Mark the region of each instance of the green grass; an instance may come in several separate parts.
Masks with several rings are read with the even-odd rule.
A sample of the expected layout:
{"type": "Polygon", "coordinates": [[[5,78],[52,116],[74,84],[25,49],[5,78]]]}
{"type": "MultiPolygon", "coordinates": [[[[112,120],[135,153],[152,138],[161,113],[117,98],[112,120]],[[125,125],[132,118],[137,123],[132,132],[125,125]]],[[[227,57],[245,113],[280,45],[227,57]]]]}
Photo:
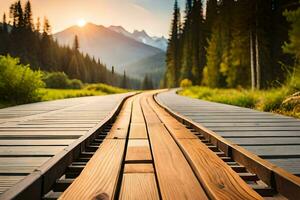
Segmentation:
{"type": "Polygon", "coordinates": [[[73,98],[77,97],[94,96],[98,96],[111,94],[124,93],[129,91],[124,89],[123,89],[103,84],[91,84],[86,86],[82,89],[47,89],[43,88],[39,90],[39,91],[41,95],[41,101],[46,101],[60,99],[73,98]]]}
{"type": "MultiPolygon", "coordinates": [[[[54,89],[42,88],[38,89],[39,97],[36,101],[47,101],[60,99],[73,98],[77,97],[94,96],[98,96],[105,95],[122,93],[129,92],[129,90],[124,89],[111,86],[104,84],[88,84],[82,89],[54,89]]],[[[0,101],[0,109],[3,108],[17,105],[16,103],[0,101]]]]}
{"type": "Polygon", "coordinates": [[[192,86],[184,89],[178,93],[182,95],[204,100],[216,102],[243,107],[255,109],[262,111],[278,113],[299,118],[300,116],[299,109],[295,109],[297,105],[293,105],[285,106],[283,103],[284,100],[294,93],[291,90],[285,87],[267,90],[259,90],[259,91],[231,89],[213,89],[205,87],[196,86],[192,86]]]}

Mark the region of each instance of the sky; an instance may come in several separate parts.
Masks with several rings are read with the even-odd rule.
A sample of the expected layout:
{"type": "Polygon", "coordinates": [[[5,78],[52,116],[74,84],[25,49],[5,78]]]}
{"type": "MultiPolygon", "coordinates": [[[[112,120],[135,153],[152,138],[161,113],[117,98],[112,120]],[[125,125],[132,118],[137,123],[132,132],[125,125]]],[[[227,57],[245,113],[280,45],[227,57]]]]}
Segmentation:
{"type": "MultiPolygon", "coordinates": [[[[49,19],[52,27],[52,33],[58,32],[78,23],[79,20],[84,20],[99,25],[109,26],[112,25],[119,25],[130,31],[137,30],[144,30],[152,36],[163,36],[168,37],[170,29],[170,25],[172,17],[173,8],[174,4],[174,0],[31,0],[34,18],[39,17],[42,19],[45,15],[49,19]]],[[[0,0],[0,12],[1,16],[5,11],[8,15],[9,6],[17,0],[0,0]]],[[[179,4],[183,10],[185,0],[179,0],[179,4]]],[[[23,5],[26,0],[22,0],[23,5]]]]}

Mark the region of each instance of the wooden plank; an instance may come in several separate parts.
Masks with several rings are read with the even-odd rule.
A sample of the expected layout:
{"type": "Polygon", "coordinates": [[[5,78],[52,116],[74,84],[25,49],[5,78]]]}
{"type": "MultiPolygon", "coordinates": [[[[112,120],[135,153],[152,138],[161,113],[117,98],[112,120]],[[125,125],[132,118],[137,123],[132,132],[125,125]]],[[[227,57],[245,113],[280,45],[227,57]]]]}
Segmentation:
{"type": "MultiPolygon", "coordinates": [[[[184,153],[197,176],[206,190],[211,199],[264,199],[253,190],[225,163],[213,152],[203,143],[197,139],[187,139],[177,138],[176,135],[171,133],[173,137],[184,153]]],[[[166,126],[171,122],[168,119],[169,114],[162,109],[156,104],[152,98],[148,98],[148,102],[166,126]]],[[[180,123],[177,121],[173,121],[169,126],[175,126],[180,123]]]]}
{"type": "Polygon", "coordinates": [[[209,128],[212,127],[287,127],[285,126],[294,127],[300,127],[300,122],[286,122],[288,123],[282,122],[264,122],[266,123],[260,122],[255,122],[251,123],[249,122],[247,123],[231,122],[232,123],[228,122],[212,123],[210,122],[202,122],[200,123],[209,128]]]}
{"type": "Polygon", "coordinates": [[[129,137],[131,139],[147,139],[147,132],[146,128],[145,123],[131,123],[129,137]]]}
{"type": "Polygon", "coordinates": [[[211,130],[218,131],[228,132],[235,131],[299,131],[300,133],[300,127],[294,127],[290,126],[286,127],[278,127],[274,126],[272,127],[210,127],[211,130]]]}
{"type": "Polygon", "coordinates": [[[138,163],[133,163],[135,164],[129,163],[127,164],[125,164],[124,171],[124,173],[154,173],[154,169],[152,164],[138,163]]]}
{"type": "Polygon", "coordinates": [[[4,192],[14,185],[26,177],[24,176],[2,176],[1,174],[0,179],[0,194],[4,192]]]}
{"type": "Polygon", "coordinates": [[[184,156],[166,129],[157,117],[154,112],[150,109],[145,101],[142,101],[142,106],[148,127],[149,134],[152,150],[154,162],[155,167],[162,197],[164,199],[208,199],[203,189],[194,174],[191,168],[187,162],[184,156]]]}
{"type": "Polygon", "coordinates": [[[129,98],[124,104],[114,124],[106,138],[111,139],[126,139],[127,137],[130,120],[132,105],[133,98],[129,98]]]}
{"type": "Polygon", "coordinates": [[[236,144],[240,145],[241,146],[258,146],[277,145],[300,145],[300,137],[275,137],[271,138],[267,137],[262,137],[258,138],[250,138],[252,139],[246,138],[230,138],[229,140],[236,144]]]}
{"type": "Polygon", "coordinates": [[[134,140],[132,139],[128,141],[127,151],[125,161],[128,162],[151,162],[152,158],[149,144],[148,140],[134,140]]]}
{"type": "Polygon", "coordinates": [[[11,140],[0,140],[0,146],[66,146],[70,144],[76,140],[64,139],[58,140],[54,139],[50,140],[52,139],[45,140],[47,139],[35,140],[15,140],[9,139],[11,140]]]}
{"type": "Polygon", "coordinates": [[[244,146],[244,148],[254,153],[259,156],[264,158],[279,157],[299,157],[300,159],[300,145],[289,145],[285,146],[276,145],[272,146],[244,146]]]}
{"type": "Polygon", "coordinates": [[[103,199],[114,199],[115,192],[117,184],[123,158],[125,146],[125,140],[115,139],[116,140],[109,139],[105,139],[99,148],[83,170],[79,177],[75,179],[75,180],[62,195],[60,198],[61,200],[66,199],[78,200],[103,199]]]}
{"type": "Polygon", "coordinates": [[[300,137],[300,131],[233,131],[229,132],[217,131],[218,134],[224,137],[230,138],[231,137],[300,137]]]}
{"type": "Polygon", "coordinates": [[[272,163],[282,168],[287,170],[289,172],[296,175],[300,176],[300,169],[299,165],[300,161],[300,158],[288,158],[284,159],[265,159],[272,163]]]}
{"type": "Polygon", "coordinates": [[[227,165],[215,154],[207,148],[207,146],[198,140],[194,140],[180,139],[178,142],[185,154],[189,160],[202,184],[206,189],[209,193],[212,199],[263,199],[253,190],[227,165]]]}
{"type": "Polygon", "coordinates": [[[140,199],[147,200],[159,200],[159,196],[154,173],[131,173],[129,174],[124,174],[123,177],[120,195],[119,198],[121,200],[142,200],[140,199]]]}
{"type": "Polygon", "coordinates": [[[132,117],[132,123],[145,123],[143,115],[140,104],[140,99],[141,95],[137,95],[134,100],[133,102],[132,117]]]}
{"type": "Polygon", "coordinates": [[[63,150],[66,147],[60,146],[50,146],[46,148],[42,146],[24,146],[6,147],[0,146],[0,157],[8,157],[15,156],[19,157],[26,156],[52,156],[63,150]]]}
{"type": "Polygon", "coordinates": [[[130,99],[126,100],[109,134],[110,138],[116,138],[114,139],[105,139],[81,173],[75,180],[71,185],[62,195],[60,199],[84,200],[85,199],[89,200],[92,199],[115,199],[115,193],[121,169],[123,158],[124,160],[126,138],[128,132],[131,115],[132,102],[132,98],[128,98],[130,99]],[[115,139],[120,138],[122,139],[115,139]]]}

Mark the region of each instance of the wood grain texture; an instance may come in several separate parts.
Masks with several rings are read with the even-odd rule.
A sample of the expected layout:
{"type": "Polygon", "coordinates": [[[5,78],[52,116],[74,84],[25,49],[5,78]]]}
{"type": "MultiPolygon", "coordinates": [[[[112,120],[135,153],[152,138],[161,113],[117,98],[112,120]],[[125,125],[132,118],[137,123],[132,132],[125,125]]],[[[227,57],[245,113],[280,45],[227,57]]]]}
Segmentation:
{"type": "Polygon", "coordinates": [[[111,139],[126,139],[127,137],[130,120],[132,105],[133,98],[129,98],[124,104],[114,124],[106,138],[111,139]]]}
{"type": "Polygon", "coordinates": [[[64,199],[71,200],[83,200],[100,199],[105,197],[109,199],[113,199],[115,194],[116,187],[120,171],[124,153],[125,144],[125,140],[118,140],[106,139],[101,145],[98,151],[94,155],[88,163],[80,175],[62,195],[59,199],[64,200],[64,199]]]}
{"type": "Polygon", "coordinates": [[[153,173],[132,173],[128,174],[124,174],[123,177],[120,195],[119,198],[121,200],[142,200],[140,199],[147,200],[159,200],[159,196],[156,182],[155,177],[153,173]]]}
{"type": "Polygon", "coordinates": [[[129,164],[125,164],[124,171],[124,173],[154,173],[154,169],[152,164],[137,163],[131,164],[133,163],[127,163],[129,164]]]}
{"type": "Polygon", "coordinates": [[[149,141],[147,140],[136,140],[130,139],[128,142],[126,155],[125,162],[148,162],[152,161],[151,151],[150,150],[149,141]]]}
{"type": "Polygon", "coordinates": [[[169,130],[177,143],[181,148],[193,169],[198,178],[201,182],[206,191],[209,195],[211,199],[255,199],[261,199],[263,198],[253,190],[225,163],[213,152],[203,143],[197,139],[184,139],[176,136],[178,135],[171,132],[175,130],[171,128],[180,124],[177,120],[170,120],[171,116],[164,110],[159,107],[151,97],[148,98],[148,103],[157,114],[162,121],[166,126],[166,127],[170,127],[169,130]]]}
{"type": "Polygon", "coordinates": [[[75,180],[71,185],[62,195],[59,199],[64,199],[81,200],[88,199],[86,200],[95,199],[114,199],[117,185],[125,152],[126,139],[129,128],[130,118],[131,118],[132,100],[134,98],[130,98],[126,100],[114,124],[109,133],[109,137],[106,138],[81,173],[75,180]]]}
{"type": "Polygon", "coordinates": [[[180,150],[164,126],[160,121],[156,115],[149,107],[143,98],[142,106],[148,127],[149,134],[152,150],[154,162],[161,193],[163,199],[208,199],[203,189],[194,174],[191,168],[180,150]]]}
{"type": "Polygon", "coordinates": [[[253,190],[225,163],[215,154],[209,150],[207,146],[200,141],[196,140],[180,139],[178,142],[181,147],[185,153],[186,156],[189,160],[195,172],[202,184],[206,189],[212,199],[251,199],[263,199],[253,190]]]}
{"type": "Polygon", "coordinates": [[[147,132],[146,127],[144,122],[142,123],[131,123],[129,137],[131,139],[147,139],[147,132]]]}
{"type": "MultiPolygon", "coordinates": [[[[299,150],[295,145],[300,146],[299,142],[300,134],[300,120],[290,117],[269,113],[257,111],[240,107],[222,104],[184,97],[176,94],[175,90],[158,94],[157,100],[173,112],[181,115],[187,119],[200,123],[201,129],[206,128],[225,138],[233,144],[242,145],[246,149],[255,154],[262,155],[264,159],[270,159],[277,158],[276,165],[280,166],[291,173],[298,174],[300,173],[300,167],[295,171],[295,167],[291,167],[285,162],[283,158],[287,159],[294,158],[300,158],[298,154],[299,150]],[[282,159],[277,159],[281,156],[282,159]]],[[[290,163],[294,166],[300,166],[300,160],[290,163]]]]}

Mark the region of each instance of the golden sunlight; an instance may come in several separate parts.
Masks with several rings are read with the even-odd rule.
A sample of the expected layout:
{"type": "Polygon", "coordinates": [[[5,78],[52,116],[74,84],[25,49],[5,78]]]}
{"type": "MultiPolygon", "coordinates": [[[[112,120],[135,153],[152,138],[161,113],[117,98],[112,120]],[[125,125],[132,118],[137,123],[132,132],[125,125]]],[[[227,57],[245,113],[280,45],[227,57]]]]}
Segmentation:
{"type": "Polygon", "coordinates": [[[84,19],[80,19],[79,21],[78,19],[77,25],[80,27],[84,27],[86,25],[86,21],[84,19]]]}

